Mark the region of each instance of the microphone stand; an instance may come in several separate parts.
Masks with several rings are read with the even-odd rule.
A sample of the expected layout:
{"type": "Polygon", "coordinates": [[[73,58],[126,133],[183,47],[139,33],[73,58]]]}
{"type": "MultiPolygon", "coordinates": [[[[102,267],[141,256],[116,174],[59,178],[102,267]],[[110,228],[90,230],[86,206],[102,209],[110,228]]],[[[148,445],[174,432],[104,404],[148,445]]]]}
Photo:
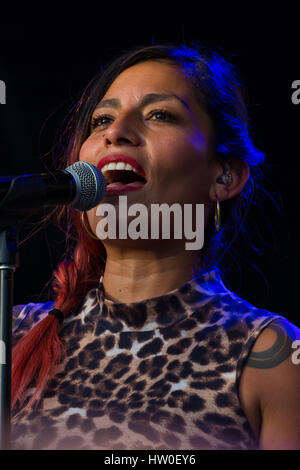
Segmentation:
{"type": "MultiPolygon", "coordinates": [[[[33,175],[26,175],[28,178],[16,177],[0,177],[0,315],[0,450],[10,450],[11,394],[12,332],[13,283],[15,270],[19,265],[19,247],[18,238],[19,230],[24,220],[39,210],[41,206],[73,203],[86,192],[87,185],[91,185],[91,177],[93,181],[97,197],[103,194],[106,186],[104,178],[91,170],[92,165],[86,163],[89,170],[82,168],[83,162],[77,162],[79,166],[75,164],[68,167],[68,179],[66,180],[65,171],[51,176],[49,174],[41,175],[37,178],[33,175]],[[60,191],[63,187],[64,197],[56,191],[58,182],[60,191]],[[72,175],[73,184],[71,185],[69,179],[72,175]],[[26,204],[23,204],[25,198],[26,204]]],[[[77,206],[73,206],[79,210],[86,210],[79,204],[80,198],[77,206]]],[[[94,205],[98,202],[93,198],[94,205]]]]}
{"type": "Polygon", "coordinates": [[[12,351],[12,318],[13,296],[13,289],[14,273],[19,264],[18,233],[16,227],[11,226],[4,228],[0,227],[0,450],[10,450],[10,440],[11,428],[10,424],[11,418],[11,373],[12,351]]]}
{"type": "MultiPolygon", "coordinates": [[[[14,192],[10,190],[0,202],[0,450],[9,450],[11,446],[11,378],[12,354],[12,309],[14,300],[13,289],[14,273],[19,264],[19,231],[23,222],[37,210],[33,203],[30,209],[23,208],[19,203],[22,197],[22,192],[17,190],[14,192]]],[[[12,189],[13,185],[9,188],[12,189]]]]}

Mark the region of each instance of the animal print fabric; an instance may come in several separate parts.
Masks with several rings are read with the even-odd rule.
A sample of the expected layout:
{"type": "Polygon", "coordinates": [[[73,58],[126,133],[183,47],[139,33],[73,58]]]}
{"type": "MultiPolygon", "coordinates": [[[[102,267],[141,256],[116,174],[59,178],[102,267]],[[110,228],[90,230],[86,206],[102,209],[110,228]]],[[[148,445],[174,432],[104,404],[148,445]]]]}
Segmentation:
{"type": "MultiPolygon", "coordinates": [[[[89,291],[79,311],[66,319],[60,328],[59,334],[65,346],[66,356],[62,363],[56,366],[48,385],[37,408],[22,413],[12,421],[12,445],[13,449],[114,450],[168,449],[175,450],[202,449],[256,449],[258,445],[239,401],[238,385],[244,363],[259,333],[272,321],[283,316],[254,307],[227,289],[223,283],[218,268],[201,273],[179,288],[162,296],[133,303],[115,303],[104,298],[101,278],[99,287],[89,291]]],[[[44,318],[54,305],[49,303],[14,307],[14,339],[15,343],[35,324],[44,318]]],[[[27,402],[34,391],[34,382],[25,394],[27,402]]]]}

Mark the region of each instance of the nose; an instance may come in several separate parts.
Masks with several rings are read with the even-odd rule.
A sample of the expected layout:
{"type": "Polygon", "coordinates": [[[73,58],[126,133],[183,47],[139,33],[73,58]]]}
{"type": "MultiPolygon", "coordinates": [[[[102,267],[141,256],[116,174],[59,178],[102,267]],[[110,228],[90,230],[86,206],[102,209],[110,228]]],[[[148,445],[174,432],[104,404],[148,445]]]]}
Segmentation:
{"type": "Polygon", "coordinates": [[[137,127],[137,123],[134,123],[134,120],[130,120],[130,118],[123,117],[123,118],[120,117],[115,119],[114,123],[111,123],[104,133],[104,142],[106,146],[115,145],[113,146],[122,145],[128,145],[135,146],[140,144],[140,138],[137,127]]]}

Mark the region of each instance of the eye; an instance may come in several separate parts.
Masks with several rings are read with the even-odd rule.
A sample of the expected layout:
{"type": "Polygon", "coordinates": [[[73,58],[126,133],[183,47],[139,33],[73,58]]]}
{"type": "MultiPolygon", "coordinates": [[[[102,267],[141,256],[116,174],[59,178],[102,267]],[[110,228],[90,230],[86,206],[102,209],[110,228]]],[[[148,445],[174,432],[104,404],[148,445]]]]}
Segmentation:
{"type": "Polygon", "coordinates": [[[96,116],[91,119],[91,123],[90,127],[92,131],[93,130],[98,127],[102,127],[106,126],[112,122],[113,120],[114,119],[110,116],[105,114],[101,114],[101,115],[96,116]]]}
{"type": "Polygon", "coordinates": [[[170,112],[163,109],[157,109],[159,110],[154,110],[150,113],[149,117],[151,120],[154,116],[155,120],[154,118],[155,121],[171,122],[176,120],[175,116],[171,113],[170,112]]]}

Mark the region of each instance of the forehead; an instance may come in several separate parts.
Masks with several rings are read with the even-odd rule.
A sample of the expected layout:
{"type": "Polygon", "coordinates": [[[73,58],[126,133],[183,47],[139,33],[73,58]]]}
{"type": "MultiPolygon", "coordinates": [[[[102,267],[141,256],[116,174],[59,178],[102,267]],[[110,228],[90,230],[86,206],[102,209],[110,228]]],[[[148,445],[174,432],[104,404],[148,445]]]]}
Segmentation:
{"type": "Polygon", "coordinates": [[[107,91],[104,98],[113,97],[118,98],[129,96],[139,96],[144,94],[153,92],[168,93],[175,93],[187,98],[193,99],[192,88],[188,78],[185,75],[184,71],[174,64],[165,62],[151,61],[147,61],[132,66],[125,70],[116,78],[107,91]]]}
{"type": "Polygon", "coordinates": [[[121,107],[125,107],[137,106],[143,102],[143,97],[147,95],[156,94],[174,95],[185,104],[185,109],[194,125],[211,136],[214,134],[214,127],[211,119],[202,105],[197,98],[190,79],[180,67],[172,63],[160,62],[151,60],[134,65],[123,71],[112,83],[96,108],[96,110],[101,103],[106,100],[118,100],[121,107]]]}

